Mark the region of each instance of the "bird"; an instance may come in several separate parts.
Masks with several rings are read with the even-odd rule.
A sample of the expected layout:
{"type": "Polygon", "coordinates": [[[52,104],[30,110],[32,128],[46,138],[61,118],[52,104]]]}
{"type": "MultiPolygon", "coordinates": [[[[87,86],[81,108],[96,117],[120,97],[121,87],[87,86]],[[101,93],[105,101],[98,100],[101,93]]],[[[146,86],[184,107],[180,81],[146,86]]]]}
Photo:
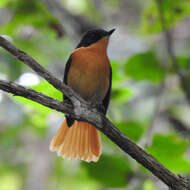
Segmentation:
{"type": "MultiPolygon", "coordinates": [[[[115,30],[114,29],[107,31],[103,29],[94,29],[86,32],[77,46],[71,54],[66,64],[65,69],[64,75],[63,82],[70,87],[79,95],[88,102],[95,104],[104,115],[106,114],[110,100],[111,91],[112,83],[112,70],[111,65],[109,59],[107,55],[107,49],[110,37],[115,30]]],[[[57,155],[70,160],[80,160],[88,162],[97,162],[100,157],[102,152],[100,135],[97,129],[91,124],[87,122],[82,121],[78,121],[70,117],[66,116],[61,126],[52,140],[50,144],[50,151],[54,151],[57,152],[57,155]]],[[[69,97],[63,96],[65,101],[69,101],[69,97]]]]}

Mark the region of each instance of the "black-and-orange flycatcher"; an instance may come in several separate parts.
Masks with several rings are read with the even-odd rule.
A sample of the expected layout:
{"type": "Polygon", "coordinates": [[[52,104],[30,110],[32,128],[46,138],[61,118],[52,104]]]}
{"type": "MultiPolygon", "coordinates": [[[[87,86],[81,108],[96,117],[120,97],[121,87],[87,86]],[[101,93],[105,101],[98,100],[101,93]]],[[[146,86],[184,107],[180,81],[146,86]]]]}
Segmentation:
{"type": "MultiPolygon", "coordinates": [[[[109,39],[111,35],[115,29],[107,31],[100,29],[97,29],[86,32],[82,39],[76,48],[72,53],[66,64],[64,78],[64,83],[69,86],[84,99],[95,104],[103,106],[101,110],[106,114],[108,106],[110,100],[112,77],[112,72],[110,63],[107,54],[107,50],[109,39]]],[[[92,161],[97,162],[101,154],[101,141],[100,136],[97,129],[91,124],[87,122],[80,121],[74,120],[66,116],[65,120],[56,134],[53,138],[50,145],[50,151],[56,151],[58,155],[64,158],[72,159],[77,160],[75,159],[83,160],[88,162],[92,161]]],[[[69,98],[64,96],[64,100],[69,98]]]]}

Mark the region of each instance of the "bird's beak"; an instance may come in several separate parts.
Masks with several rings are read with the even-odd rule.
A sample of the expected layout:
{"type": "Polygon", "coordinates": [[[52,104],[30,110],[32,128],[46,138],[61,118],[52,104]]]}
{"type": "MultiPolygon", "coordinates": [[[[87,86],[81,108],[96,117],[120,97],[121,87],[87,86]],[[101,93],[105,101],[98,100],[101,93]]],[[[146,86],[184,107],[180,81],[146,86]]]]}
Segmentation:
{"type": "Polygon", "coordinates": [[[111,35],[115,30],[116,29],[111,29],[113,30],[108,31],[108,36],[112,36],[111,35]]]}

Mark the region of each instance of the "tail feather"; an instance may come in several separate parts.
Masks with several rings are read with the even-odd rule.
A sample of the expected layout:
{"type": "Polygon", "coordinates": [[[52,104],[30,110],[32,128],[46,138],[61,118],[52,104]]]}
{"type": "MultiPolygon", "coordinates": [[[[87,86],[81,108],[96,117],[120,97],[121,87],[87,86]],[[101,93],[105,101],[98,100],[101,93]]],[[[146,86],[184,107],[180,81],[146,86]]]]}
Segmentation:
{"type": "Polygon", "coordinates": [[[88,162],[90,160],[92,160],[92,156],[91,147],[92,145],[90,140],[91,136],[90,137],[91,133],[90,126],[88,126],[88,152],[87,156],[88,154],[87,158],[88,162]]]}
{"type": "Polygon", "coordinates": [[[89,126],[87,125],[85,132],[85,136],[84,140],[85,138],[84,152],[84,160],[87,160],[88,162],[88,156],[90,156],[89,152],[88,151],[89,146],[88,141],[88,130],[89,126]]]}
{"type": "Polygon", "coordinates": [[[77,148],[77,130],[73,130],[73,137],[72,138],[73,142],[71,148],[72,153],[71,154],[71,159],[72,157],[76,159],[77,157],[76,146],[77,148]]]}
{"type": "Polygon", "coordinates": [[[81,128],[78,126],[78,122],[77,121],[76,125],[78,132],[76,132],[77,136],[76,134],[76,142],[75,151],[74,149],[75,153],[76,157],[74,158],[79,159],[80,159],[79,153],[80,149],[81,139],[81,131],[80,133],[81,128]]]}
{"type": "Polygon", "coordinates": [[[54,137],[51,142],[50,146],[50,150],[52,151],[56,151],[58,155],[68,159],[74,159],[74,160],[78,159],[83,160],[88,162],[92,161],[97,162],[101,154],[101,143],[99,134],[96,128],[92,125],[86,122],[83,122],[75,121],[73,125],[69,128],[67,125],[66,119],[62,125],[60,129],[59,129],[54,137]]]}
{"type": "Polygon", "coordinates": [[[88,125],[86,131],[85,146],[85,153],[84,160],[88,161],[91,160],[91,156],[90,147],[91,145],[89,141],[89,127],[88,125]]]}
{"type": "Polygon", "coordinates": [[[94,128],[92,128],[91,133],[91,137],[92,151],[95,156],[98,156],[99,154],[100,153],[96,150],[99,150],[100,146],[101,148],[100,139],[98,138],[100,138],[98,134],[98,133],[95,132],[96,129],[94,128]],[[98,143],[95,143],[95,139],[99,139],[97,142],[98,143]]]}
{"type": "Polygon", "coordinates": [[[62,124],[57,133],[52,140],[50,146],[50,150],[53,151],[57,151],[64,140],[69,128],[68,127],[64,127],[66,123],[66,119],[62,124]]]}

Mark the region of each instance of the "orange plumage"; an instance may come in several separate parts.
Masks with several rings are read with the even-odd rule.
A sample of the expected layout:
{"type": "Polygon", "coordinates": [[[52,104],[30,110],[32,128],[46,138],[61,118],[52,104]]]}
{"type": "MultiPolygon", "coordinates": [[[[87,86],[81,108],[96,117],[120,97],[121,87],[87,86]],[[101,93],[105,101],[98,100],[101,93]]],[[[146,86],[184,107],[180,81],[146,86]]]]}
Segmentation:
{"type": "MultiPolygon", "coordinates": [[[[71,55],[69,64],[66,69],[65,72],[64,82],[68,85],[77,93],[83,98],[87,101],[96,103],[100,103],[104,106],[105,110],[104,115],[106,112],[109,101],[111,85],[111,69],[107,55],[108,35],[101,37],[96,42],[91,35],[90,38],[93,42],[87,45],[82,41],[82,45],[75,49],[71,55]]],[[[101,142],[99,133],[96,128],[92,125],[86,122],[78,121],[66,118],[54,137],[51,142],[50,147],[50,151],[56,151],[59,156],[70,159],[75,159],[83,160],[88,162],[92,161],[96,162],[99,158],[101,154],[101,142]]],[[[88,44],[89,43],[89,39],[87,39],[88,44]]],[[[85,38],[84,36],[82,40],[85,38]]]]}
{"type": "Polygon", "coordinates": [[[70,72],[69,70],[67,81],[69,86],[79,94],[85,99],[91,101],[94,97],[98,101],[102,101],[106,94],[108,90],[109,86],[110,66],[108,58],[106,54],[106,50],[108,38],[106,37],[96,43],[90,46],[85,48],[83,47],[76,49],[72,54],[72,63],[70,67],[70,72]]]}
{"type": "Polygon", "coordinates": [[[72,159],[76,160],[78,159],[83,160],[88,162],[92,161],[96,162],[101,154],[101,143],[99,134],[96,128],[94,127],[90,124],[86,122],[81,122],[75,121],[71,128],[69,128],[66,122],[66,120],[65,119],[61,127],[58,131],[56,135],[53,139],[50,145],[50,150],[52,151],[56,151],[58,155],[63,157],[64,158],[72,159]]]}

